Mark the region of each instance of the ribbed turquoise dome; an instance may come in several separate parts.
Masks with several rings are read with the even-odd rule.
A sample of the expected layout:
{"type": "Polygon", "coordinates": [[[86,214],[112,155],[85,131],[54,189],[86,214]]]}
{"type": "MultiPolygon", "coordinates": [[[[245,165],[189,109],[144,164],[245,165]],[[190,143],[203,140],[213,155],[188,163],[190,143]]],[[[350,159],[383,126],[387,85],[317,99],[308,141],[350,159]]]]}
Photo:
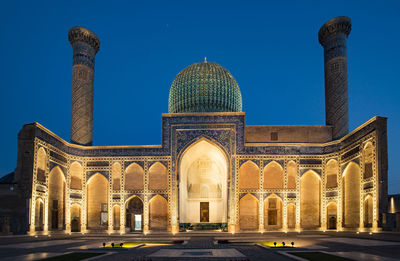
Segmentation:
{"type": "Polygon", "coordinates": [[[242,96],[238,84],[228,70],[215,63],[206,62],[192,64],[181,71],[174,80],[170,89],[169,98],[169,113],[209,112],[242,112],[242,96]]]}

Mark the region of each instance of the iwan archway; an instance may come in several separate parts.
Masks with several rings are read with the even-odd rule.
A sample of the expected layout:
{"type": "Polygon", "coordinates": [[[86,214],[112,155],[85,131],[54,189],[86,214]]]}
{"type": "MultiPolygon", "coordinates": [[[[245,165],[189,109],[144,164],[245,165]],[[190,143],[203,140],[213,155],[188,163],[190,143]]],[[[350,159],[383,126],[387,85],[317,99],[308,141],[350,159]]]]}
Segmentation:
{"type": "Polygon", "coordinates": [[[220,147],[207,139],[203,138],[189,146],[182,155],[179,167],[179,190],[179,215],[180,223],[189,224],[205,224],[209,223],[216,224],[220,224],[227,223],[227,190],[228,162],[226,155],[220,147]]]}

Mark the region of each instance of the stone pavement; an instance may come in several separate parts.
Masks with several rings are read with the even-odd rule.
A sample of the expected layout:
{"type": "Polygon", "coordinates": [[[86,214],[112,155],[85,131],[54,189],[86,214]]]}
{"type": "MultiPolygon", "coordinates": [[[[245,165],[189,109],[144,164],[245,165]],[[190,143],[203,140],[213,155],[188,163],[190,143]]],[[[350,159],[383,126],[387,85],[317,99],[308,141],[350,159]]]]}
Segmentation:
{"type": "Polygon", "coordinates": [[[152,233],[147,235],[135,234],[119,235],[97,234],[86,235],[76,234],[68,235],[36,236],[0,237],[0,260],[34,260],[70,252],[85,251],[92,252],[99,251],[108,253],[95,260],[116,260],[120,261],[149,260],[153,261],[164,260],[194,260],[198,261],[209,260],[236,260],[293,260],[280,252],[297,251],[323,251],[356,260],[400,260],[400,233],[379,233],[371,235],[367,233],[341,232],[326,232],[276,233],[238,233],[234,234],[226,233],[179,233],[175,235],[168,233],[152,233]],[[104,249],[98,247],[103,243],[136,241],[149,242],[171,241],[173,240],[184,240],[184,244],[162,245],[146,245],[130,249],[104,249]],[[284,241],[288,244],[293,241],[297,248],[266,248],[255,245],[254,242],[280,242],[284,241]],[[228,241],[233,243],[217,243],[218,240],[228,241]]]}

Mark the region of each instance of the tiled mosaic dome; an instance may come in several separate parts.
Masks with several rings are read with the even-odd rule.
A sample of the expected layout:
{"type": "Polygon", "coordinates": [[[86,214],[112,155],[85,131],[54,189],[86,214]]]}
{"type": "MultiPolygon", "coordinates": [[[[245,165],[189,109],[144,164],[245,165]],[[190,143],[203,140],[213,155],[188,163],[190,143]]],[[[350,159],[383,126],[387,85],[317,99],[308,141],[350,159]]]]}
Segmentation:
{"type": "Polygon", "coordinates": [[[228,70],[215,63],[204,61],[205,62],[192,64],[181,71],[174,80],[170,89],[169,100],[169,113],[207,112],[242,112],[242,96],[238,84],[228,70]]]}

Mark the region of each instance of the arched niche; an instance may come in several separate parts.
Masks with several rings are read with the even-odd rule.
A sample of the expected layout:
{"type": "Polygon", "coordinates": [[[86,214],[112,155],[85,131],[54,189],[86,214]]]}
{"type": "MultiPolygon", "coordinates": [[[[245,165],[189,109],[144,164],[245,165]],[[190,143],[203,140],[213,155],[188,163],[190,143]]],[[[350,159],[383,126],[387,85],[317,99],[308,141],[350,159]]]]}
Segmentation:
{"type": "Polygon", "coordinates": [[[246,195],[240,199],[239,204],[239,222],[240,230],[246,231],[247,230],[258,230],[259,226],[259,203],[257,198],[255,198],[252,194],[248,194],[246,195]]]}
{"type": "Polygon", "coordinates": [[[338,163],[336,160],[332,159],[330,160],[329,160],[325,167],[326,179],[326,188],[333,188],[337,187],[337,177],[339,169],[338,167],[338,163]]]}
{"type": "Polygon", "coordinates": [[[114,205],[112,209],[113,211],[113,226],[114,230],[118,230],[120,227],[120,216],[121,210],[119,205],[115,205],[115,207],[114,205]]]}
{"type": "Polygon", "coordinates": [[[263,171],[264,179],[263,184],[263,188],[267,189],[282,188],[284,187],[284,174],[282,166],[278,163],[274,161],[272,161],[265,166],[263,171]]]}
{"type": "Polygon", "coordinates": [[[368,228],[372,227],[373,223],[373,199],[371,195],[367,195],[365,199],[364,200],[364,206],[363,204],[364,210],[364,227],[368,227],[368,228]]]}
{"type": "Polygon", "coordinates": [[[179,165],[179,214],[181,223],[198,223],[202,222],[219,223],[227,223],[227,191],[228,161],[226,155],[220,147],[207,139],[202,139],[189,146],[183,153],[179,165]]]}
{"type": "Polygon", "coordinates": [[[364,173],[363,178],[365,179],[369,178],[373,176],[373,164],[374,152],[373,154],[374,148],[371,142],[369,142],[364,146],[363,153],[364,169],[364,173]]]}
{"type": "Polygon", "coordinates": [[[46,180],[45,172],[47,163],[47,155],[43,147],[40,147],[37,153],[37,181],[41,182],[45,182],[46,180]]]}
{"type": "Polygon", "coordinates": [[[73,189],[81,190],[82,188],[82,183],[83,169],[81,165],[77,162],[73,162],[70,167],[70,173],[71,177],[70,184],[70,188],[73,189]]]}
{"type": "Polygon", "coordinates": [[[108,224],[108,182],[106,178],[99,173],[97,173],[90,177],[87,183],[87,221],[88,229],[106,229],[108,224]]]}
{"type": "Polygon", "coordinates": [[[289,161],[287,165],[287,188],[291,189],[295,189],[296,187],[297,168],[297,164],[293,161],[289,161]]]}
{"type": "Polygon", "coordinates": [[[309,170],[303,174],[300,181],[300,223],[302,228],[308,229],[312,229],[316,228],[320,226],[320,197],[321,185],[320,178],[316,172],[309,170]]]}
{"type": "Polygon", "coordinates": [[[260,172],[259,168],[254,162],[250,161],[246,161],[239,169],[239,183],[238,185],[239,189],[258,189],[260,186],[260,172]]]}
{"type": "Polygon", "coordinates": [[[353,162],[350,162],[345,169],[343,173],[343,177],[342,188],[343,194],[344,226],[348,228],[358,228],[360,223],[360,191],[361,173],[359,165],[353,162]]]}
{"type": "Polygon", "coordinates": [[[273,230],[280,229],[282,226],[282,221],[283,217],[282,212],[282,206],[283,206],[281,198],[274,194],[273,194],[269,196],[264,200],[264,228],[267,230],[273,230]]]}
{"type": "Polygon", "coordinates": [[[50,230],[61,230],[64,228],[65,220],[65,194],[66,188],[65,181],[65,177],[60,167],[56,166],[50,171],[49,175],[48,190],[49,190],[48,197],[48,225],[50,230]]]}
{"type": "Polygon", "coordinates": [[[144,173],[143,168],[136,163],[133,163],[127,167],[125,171],[124,181],[125,183],[125,190],[142,190],[144,187],[144,173]]]}
{"type": "Polygon", "coordinates": [[[149,189],[153,190],[162,189],[167,189],[168,185],[167,174],[167,169],[164,165],[159,162],[155,162],[149,169],[148,175],[149,179],[149,189]]]}
{"type": "Polygon", "coordinates": [[[149,205],[149,226],[150,230],[155,231],[163,231],[167,230],[168,222],[168,204],[166,199],[159,195],[156,195],[150,200],[149,205]]]}
{"type": "Polygon", "coordinates": [[[112,165],[112,186],[113,190],[120,190],[121,186],[120,184],[121,182],[121,164],[117,162],[112,165]]]}
{"type": "Polygon", "coordinates": [[[38,231],[43,231],[44,219],[44,203],[42,199],[38,198],[35,202],[35,230],[38,231]]]}
{"type": "Polygon", "coordinates": [[[336,229],[337,227],[337,205],[335,202],[331,202],[327,205],[326,210],[327,229],[336,229]]]}
{"type": "Polygon", "coordinates": [[[143,203],[141,199],[137,196],[132,196],[127,200],[125,204],[126,210],[126,222],[125,226],[132,231],[139,231],[143,230],[143,203]]]}
{"type": "Polygon", "coordinates": [[[80,232],[81,230],[81,219],[82,215],[81,212],[81,208],[78,204],[74,203],[76,204],[72,204],[70,209],[71,221],[71,232],[80,232]]]}
{"type": "Polygon", "coordinates": [[[295,228],[296,222],[296,207],[294,203],[289,203],[287,206],[287,224],[288,228],[295,228]]]}

